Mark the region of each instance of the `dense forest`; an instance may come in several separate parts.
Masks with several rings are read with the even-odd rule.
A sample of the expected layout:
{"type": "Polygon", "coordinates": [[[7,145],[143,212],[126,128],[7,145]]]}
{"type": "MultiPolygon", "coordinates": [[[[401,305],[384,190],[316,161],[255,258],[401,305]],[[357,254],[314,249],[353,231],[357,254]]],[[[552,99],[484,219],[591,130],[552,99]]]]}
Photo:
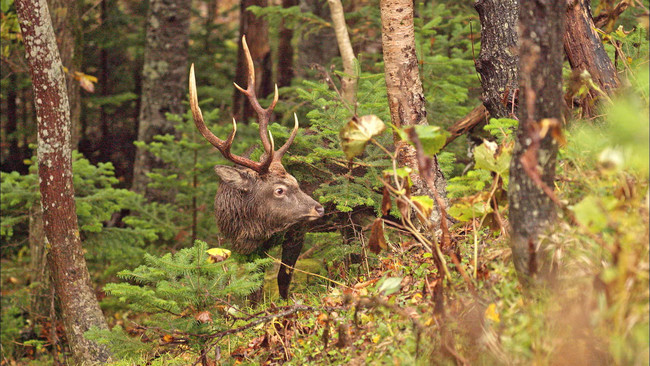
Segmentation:
{"type": "Polygon", "coordinates": [[[219,365],[223,364],[358,365],[648,365],[650,357],[649,144],[650,137],[649,0],[176,0],[1,0],[1,185],[1,365],[219,365]]]}

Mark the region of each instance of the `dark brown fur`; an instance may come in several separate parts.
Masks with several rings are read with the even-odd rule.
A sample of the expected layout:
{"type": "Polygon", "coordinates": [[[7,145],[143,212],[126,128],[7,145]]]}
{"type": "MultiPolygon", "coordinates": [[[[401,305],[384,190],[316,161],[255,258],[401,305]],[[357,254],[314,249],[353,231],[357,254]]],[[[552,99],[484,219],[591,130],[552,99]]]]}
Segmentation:
{"type": "Polygon", "coordinates": [[[265,174],[261,175],[247,168],[223,166],[216,166],[215,171],[220,177],[222,181],[215,198],[215,210],[216,220],[223,236],[231,241],[233,250],[242,254],[249,254],[258,248],[275,233],[285,230],[294,224],[319,218],[323,215],[323,207],[300,189],[295,178],[284,171],[271,171],[265,174]],[[282,190],[283,194],[278,194],[278,190],[282,190]]]}

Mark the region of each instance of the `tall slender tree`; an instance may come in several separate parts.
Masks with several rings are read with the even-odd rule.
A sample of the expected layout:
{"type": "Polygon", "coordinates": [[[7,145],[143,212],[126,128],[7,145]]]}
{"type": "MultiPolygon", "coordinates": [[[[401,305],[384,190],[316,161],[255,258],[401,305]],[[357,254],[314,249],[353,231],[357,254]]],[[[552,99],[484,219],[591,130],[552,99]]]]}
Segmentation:
{"type": "MultiPolygon", "coordinates": [[[[333,58],[339,55],[339,51],[337,45],[337,40],[333,28],[325,27],[316,31],[300,35],[298,50],[296,74],[304,78],[313,64],[323,65],[327,67],[333,58]]],[[[325,1],[319,0],[300,0],[301,10],[310,12],[327,21],[331,21],[330,12],[325,1]]]]}
{"type": "MultiPolygon", "coordinates": [[[[240,39],[239,43],[235,83],[241,86],[245,86],[247,82],[247,69],[245,55],[241,41],[241,36],[246,35],[249,49],[255,67],[256,93],[257,95],[265,97],[273,92],[271,51],[268,39],[268,25],[266,20],[257,17],[251,12],[246,9],[250,6],[254,6],[267,7],[268,0],[242,0],[240,6],[240,39]]],[[[253,109],[244,94],[233,88],[233,116],[239,121],[247,123],[249,119],[256,115],[253,109]]]]}
{"type": "MultiPolygon", "coordinates": [[[[419,72],[419,65],[416,53],[413,15],[414,17],[413,0],[381,0],[380,5],[382,28],[382,39],[383,53],[388,100],[392,123],[400,127],[412,125],[423,125],[428,124],[426,117],[425,98],[419,72]]],[[[414,148],[404,141],[396,141],[397,160],[400,165],[412,168],[414,172],[418,170],[417,154],[414,148]]],[[[439,196],[446,200],[446,181],[434,156],[432,169],[435,180],[435,188],[439,196]]],[[[423,195],[427,195],[433,198],[435,195],[419,175],[413,173],[413,193],[423,195]]],[[[439,210],[433,210],[430,219],[435,226],[439,225],[442,219],[439,215],[439,210]]]]}
{"type": "Polygon", "coordinates": [[[45,0],[17,0],[15,4],[19,19],[32,79],[38,127],[38,168],[44,229],[49,247],[48,259],[56,292],[58,296],[67,337],[73,353],[79,364],[104,364],[110,357],[105,347],[84,338],[84,332],[93,327],[108,329],[91,284],[81,243],[75,209],[70,142],[70,122],[68,100],[63,67],[60,59],[48,8],[45,0]]]}
{"type": "MultiPolygon", "coordinates": [[[[163,0],[151,0],[149,4],[143,70],[143,79],[138,131],[138,141],[151,142],[155,135],[174,134],[175,130],[171,121],[167,119],[166,113],[181,114],[184,110],[182,103],[185,97],[187,81],[187,63],[189,39],[189,24],[191,1],[187,0],[169,1],[163,0]]],[[[148,152],[142,149],[138,149],[135,160],[133,182],[132,189],[143,194],[150,199],[166,200],[170,199],[169,194],[147,188],[148,179],[146,174],[165,165],[148,152]]]]}
{"type": "Polygon", "coordinates": [[[81,72],[82,58],[78,45],[82,43],[82,39],[83,33],[81,27],[81,20],[79,14],[79,0],[48,0],[48,5],[51,10],[52,21],[63,66],[67,69],[66,76],[69,105],[70,107],[71,131],[71,146],[73,150],[77,148],[81,134],[80,114],[81,116],[81,95],[80,86],[76,72],[81,72]]]}
{"type": "Polygon", "coordinates": [[[524,1],[520,3],[519,16],[519,87],[520,91],[519,118],[519,125],[516,137],[516,143],[510,167],[510,178],[508,194],[510,206],[511,244],[515,266],[524,281],[539,273],[542,262],[538,261],[541,243],[540,235],[544,234],[556,220],[555,204],[552,200],[556,160],[558,145],[551,132],[559,128],[561,123],[563,102],[562,75],[562,66],[564,58],[562,40],[566,2],[562,0],[553,1],[524,1]]]}
{"type": "MultiPolygon", "coordinates": [[[[293,47],[291,43],[294,35],[293,29],[286,27],[283,19],[280,27],[278,43],[277,83],[279,87],[289,86],[295,74],[293,65],[294,51],[293,47]]],[[[293,6],[297,6],[299,4],[299,0],[282,0],[282,8],[289,8],[293,6]]]]}

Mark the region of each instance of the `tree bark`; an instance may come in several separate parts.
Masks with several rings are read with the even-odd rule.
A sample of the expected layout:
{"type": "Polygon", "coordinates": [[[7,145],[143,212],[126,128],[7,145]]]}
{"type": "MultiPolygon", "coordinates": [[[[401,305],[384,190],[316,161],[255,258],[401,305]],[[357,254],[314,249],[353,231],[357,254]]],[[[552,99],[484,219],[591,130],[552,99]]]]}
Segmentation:
{"type": "Polygon", "coordinates": [[[476,69],[481,76],[481,82],[483,90],[482,95],[483,103],[490,114],[492,118],[512,117],[515,110],[516,93],[518,88],[518,64],[519,60],[517,49],[518,45],[517,26],[519,0],[477,0],[474,5],[479,15],[481,26],[481,50],[475,63],[476,69]]]}
{"type": "Polygon", "coordinates": [[[476,107],[461,119],[456,122],[451,126],[447,130],[450,134],[445,143],[445,146],[449,144],[458,137],[473,130],[475,128],[480,125],[485,125],[488,121],[488,113],[486,107],[482,104],[476,107]]]}
{"type": "Polygon", "coordinates": [[[45,316],[49,307],[50,302],[46,294],[50,293],[49,272],[47,268],[47,252],[43,219],[43,211],[39,202],[32,206],[29,211],[29,236],[28,238],[30,250],[30,286],[32,286],[30,293],[31,298],[30,303],[30,318],[35,321],[39,316],[45,316]]]}
{"type": "MultiPolygon", "coordinates": [[[[575,75],[581,75],[585,70],[589,72],[593,81],[604,93],[610,94],[621,85],[620,84],[616,70],[605,49],[599,35],[596,31],[591,12],[590,0],[567,0],[566,15],[566,29],[563,37],[564,49],[572,69],[575,75]]],[[[602,95],[595,90],[591,89],[580,103],[583,109],[583,116],[593,116],[596,112],[595,103],[602,95]]]]}
{"type": "Polygon", "coordinates": [[[81,94],[79,81],[75,79],[75,72],[81,72],[82,52],[76,51],[76,44],[82,44],[81,36],[83,36],[79,14],[78,0],[48,0],[48,5],[51,10],[52,21],[63,66],[67,68],[66,77],[67,90],[70,109],[71,129],[71,147],[73,150],[77,149],[81,134],[80,113],[81,115],[81,94]]]}
{"type": "MultiPolygon", "coordinates": [[[[381,0],[380,5],[382,28],[382,42],[388,100],[392,123],[399,127],[427,124],[425,107],[426,103],[420,78],[416,53],[413,14],[413,0],[381,0]]],[[[399,141],[396,136],[396,146],[398,165],[407,166],[417,173],[418,163],[416,151],[411,145],[404,141],[399,141]]],[[[440,197],[446,200],[446,182],[434,155],[432,167],[436,189],[440,197]]],[[[411,177],[413,182],[412,192],[417,195],[428,195],[436,202],[433,192],[430,191],[420,175],[413,173],[411,177]]],[[[434,226],[438,227],[442,218],[439,214],[439,210],[433,210],[430,219],[434,226]]]]}
{"type": "Polygon", "coordinates": [[[22,150],[19,146],[19,141],[16,135],[18,128],[18,94],[17,92],[18,86],[16,74],[12,72],[8,77],[9,84],[7,88],[6,101],[6,106],[3,110],[6,114],[5,136],[6,140],[3,140],[1,170],[7,172],[18,171],[22,174],[27,174],[27,166],[22,162],[26,157],[22,155],[22,150]],[[7,146],[7,151],[4,146],[7,146]]]}
{"type": "Polygon", "coordinates": [[[562,39],[566,1],[525,1],[520,4],[519,19],[520,54],[519,73],[520,98],[519,115],[519,126],[510,167],[510,180],[508,194],[510,212],[511,242],[514,263],[522,281],[526,282],[540,272],[543,263],[539,257],[541,243],[540,236],[548,230],[556,219],[555,207],[551,197],[555,176],[556,158],[558,147],[550,132],[541,137],[540,132],[542,123],[552,123],[558,129],[562,119],[562,70],[563,58],[562,39]]]}
{"type": "MultiPolygon", "coordinates": [[[[298,48],[299,49],[297,63],[297,68],[296,72],[298,76],[303,77],[308,76],[308,71],[313,64],[327,66],[331,61],[335,57],[339,54],[335,34],[333,28],[326,27],[308,35],[301,35],[298,48]]],[[[322,0],[300,0],[301,11],[309,11],[327,21],[331,21],[330,13],[322,0]]]]}
{"type": "MultiPolygon", "coordinates": [[[[272,73],[272,64],[270,46],[268,42],[268,26],[266,21],[260,18],[255,17],[254,14],[246,10],[248,6],[256,5],[262,7],[267,7],[267,0],[242,0],[240,7],[240,32],[235,83],[243,87],[247,87],[247,79],[248,71],[244,52],[242,47],[241,38],[243,35],[247,35],[247,42],[255,68],[256,91],[256,95],[264,97],[273,92],[272,73]]],[[[246,96],[234,87],[233,102],[233,114],[236,120],[246,123],[256,115],[246,96]]]]}
{"type": "Polygon", "coordinates": [[[62,314],[68,340],[77,363],[92,364],[102,364],[108,362],[109,354],[105,347],[84,338],[84,333],[93,326],[102,329],[108,328],[91,285],[80,239],[75,209],[70,143],[70,127],[69,110],[64,72],[57,48],[49,12],[45,0],[30,1],[18,0],[15,3],[30,67],[37,115],[39,181],[44,228],[49,247],[48,261],[52,272],[55,289],[60,301],[62,314]]]}
{"type": "MultiPolygon", "coordinates": [[[[188,47],[189,41],[189,23],[191,0],[172,1],[168,0],[151,0],[149,5],[147,31],[144,57],[141,105],[139,117],[138,140],[148,143],[153,141],[154,135],[175,134],[173,123],[167,119],[166,114],[182,114],[185,109],[181,103],[186,97],[188,47]]],[[[146,175],[154,169],[165,167],[162,161],[143,149],[138,149],[136,155],[132,189],[137,192],[144,193],[148,199],[166,201],[171,200],[170,193],[151,189],[147,187],[148,179],[146,175]]]]}
{"type": "Polygon", "coordinates": [[[344,101],[354,108],[356,104],[356,87],[357,79],[355,67],[355,57],[350,40],[344,15],[343,7],[340,0],[328,0],[332,20],[339,50],[342,60],[344,76],[341,81],[342,97],[344,101]]]}
{"type": "MultiPolygon", "coordinates": [[[[293,67],[294,50],[291,43],[293,38],[293,30],[285,27],[283,18],[279,32],[278,49],[277,82],[278,87],[290,86],[295,73],[293,67]]],[[[297,6],[299,4],[299,0],[282,0],[282,8],[289,8],[293,6],[297,6]]]]}

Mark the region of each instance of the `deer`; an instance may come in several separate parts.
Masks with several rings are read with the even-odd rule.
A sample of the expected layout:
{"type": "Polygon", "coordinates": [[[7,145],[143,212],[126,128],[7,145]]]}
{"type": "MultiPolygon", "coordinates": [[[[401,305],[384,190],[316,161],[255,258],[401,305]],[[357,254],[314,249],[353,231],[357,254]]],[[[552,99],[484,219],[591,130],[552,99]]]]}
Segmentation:
{"type": "MultiPolygon", "coordinates": [[[[294,128],[285,143],[276,151],[273,138],[268,129],[268,124],[279,97],[277,85],[275,85],[274,97],[269,107],[263,109],[257,98],[255,88],[255,73],[253,61],[244,35],[242,41],[248,72],[247,89],[233,83],[235,87],[246,96],[256,114],[261,142],[264,152],[259,162],[231,153],[231,147],[237,131],[237,122],[232,118],[232,131],[224,141],[213,134],[206,126],[199,105],[193,63],[190,68],[189,85],[190,105],[195,126],[204,138],[220,152],[225,159],[235,164],[234,166],[216,165],[213,169],[221,181],[214,200],[214,207],[216,222],[223,237],[230,242],[233,250],[238,253],[247,255],[266,248],[266,244],[274,234],[284,231],[297,224],[315,220],[324,216],[324,207],[300,189],[297,179],[287,172],[281,162],[282,158],[293,142],[299,128],[298,118],[294,112],[294,128]]],[[[287,299],[292,270],[302,247],[302,242],[297,245],[290,239],[283,243],[282,263],[277,278],[281,296],[287,299]]]]}

